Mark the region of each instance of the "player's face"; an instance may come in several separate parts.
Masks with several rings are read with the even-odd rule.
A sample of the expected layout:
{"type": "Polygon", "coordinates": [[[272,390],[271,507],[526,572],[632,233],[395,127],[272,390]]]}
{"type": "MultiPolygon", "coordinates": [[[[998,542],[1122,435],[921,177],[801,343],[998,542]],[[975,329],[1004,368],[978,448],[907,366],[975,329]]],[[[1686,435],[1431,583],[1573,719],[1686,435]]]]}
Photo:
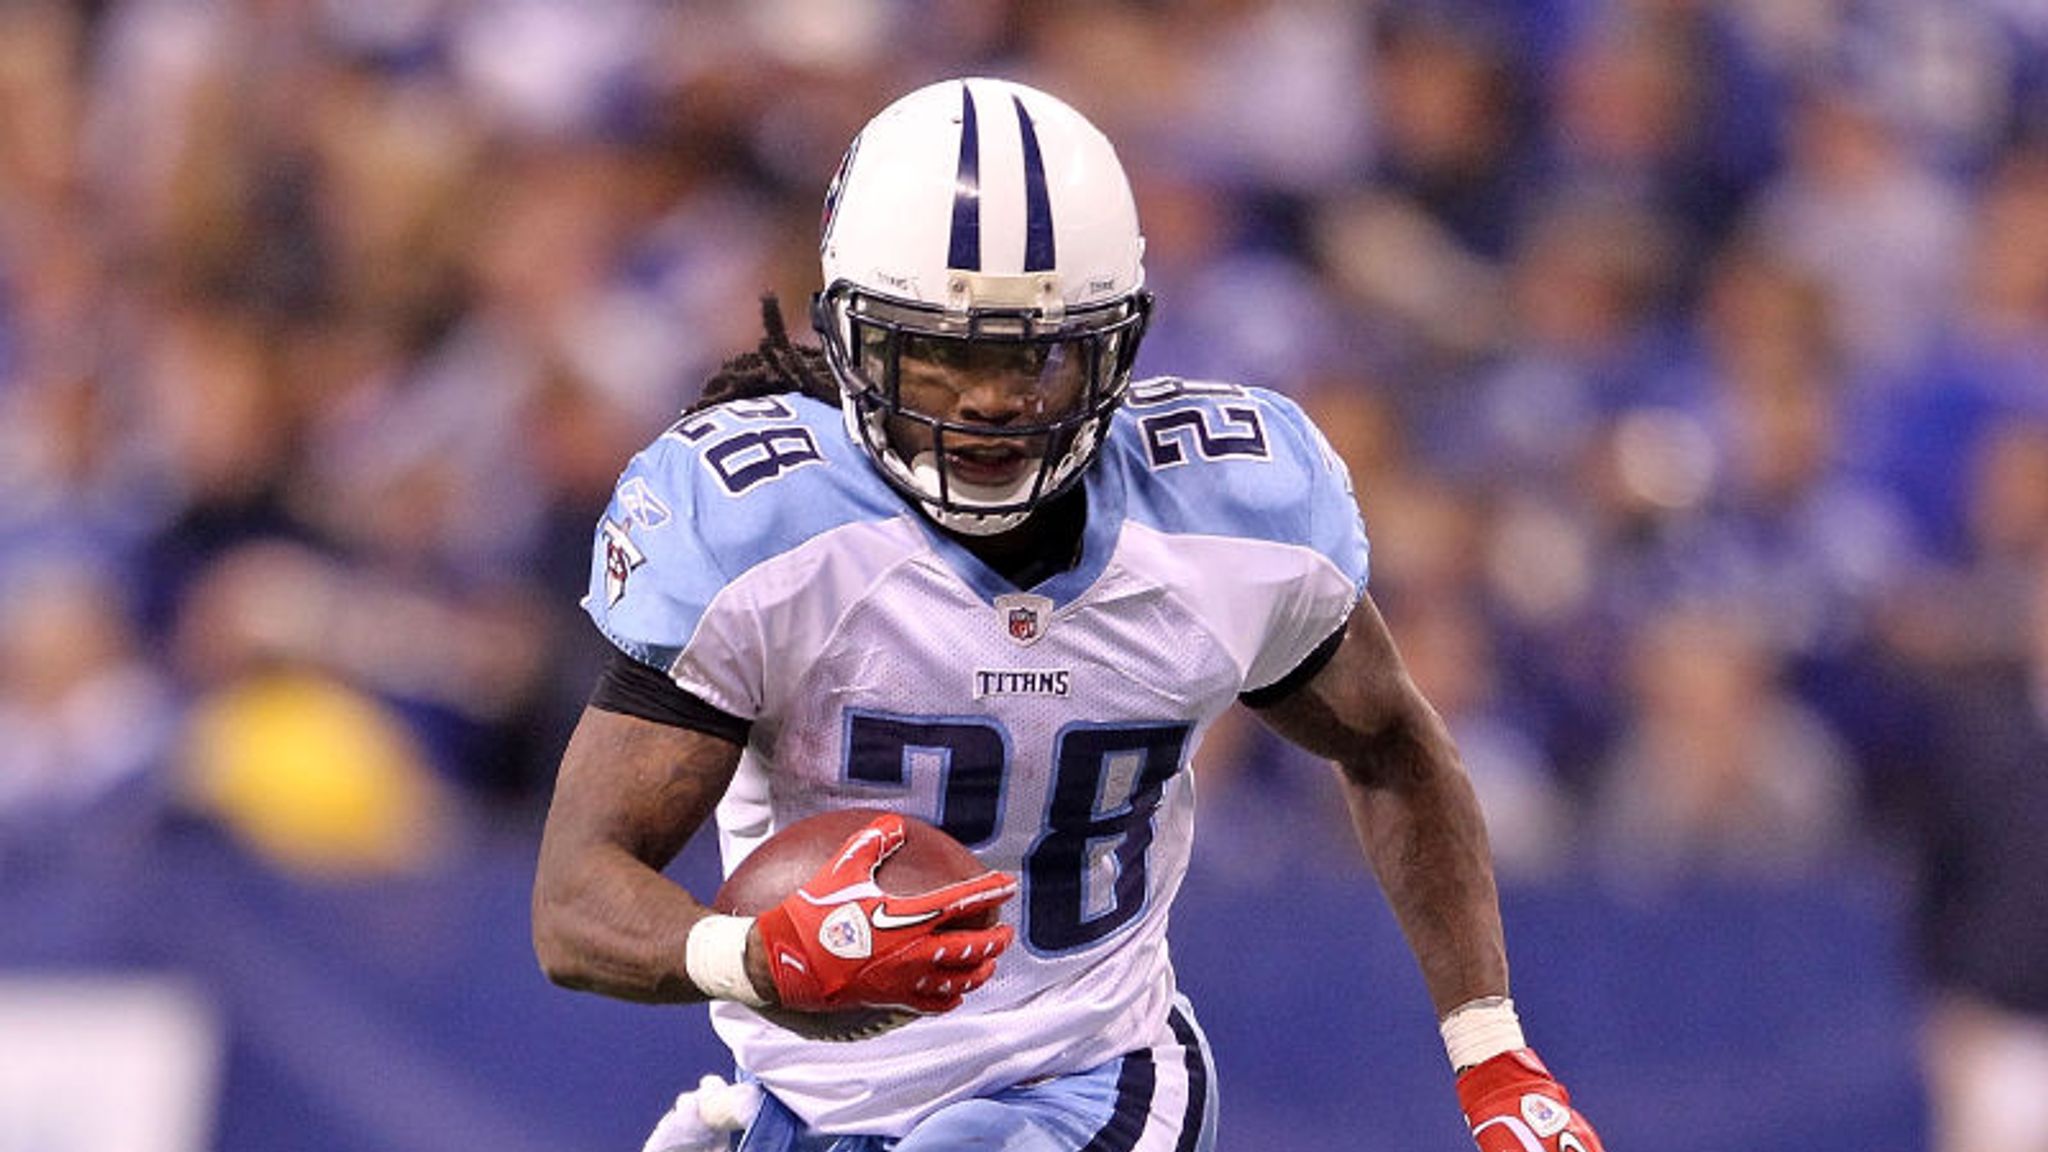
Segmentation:
{"type": "MultiPolygon", "coordinates": [[[[1021,430],[1053,423],[1077,413],[1084,402],[1087,376],[1084,354],[1064,344],[995,343],[912,337],[905,340],[899,371],[899,406],[913,413],[967,429],[943,435],[944,466],[951,477],[967,484],[997,488],[1017,483],[1035,471],[1050,450],[1065,450],[1049,443],[1052,434],[1020,435],[1021,430]]],[[[894,446],[908,458],[934,450],[934,432],[928,424],[899,418],[890,421],[889,434],[894,446]]]]}

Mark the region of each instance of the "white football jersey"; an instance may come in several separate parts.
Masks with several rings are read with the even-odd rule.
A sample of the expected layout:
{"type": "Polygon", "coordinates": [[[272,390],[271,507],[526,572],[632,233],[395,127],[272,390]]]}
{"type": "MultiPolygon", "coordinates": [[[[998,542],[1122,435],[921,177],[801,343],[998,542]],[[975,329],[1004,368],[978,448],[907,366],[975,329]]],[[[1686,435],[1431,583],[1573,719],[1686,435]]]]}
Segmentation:
{"type": "Polygon", "coordinates": [[[754,723],[737,778],[716,812],[726,871],[776,829],[830,807],[892,808],[940,826],[1021,885],[1004,914],[1018,934],[991,981],[955,1011],[854,1043],[809,1042],[731,1003],[712,1006],[713,1024],[740,1064],[819,1131],[899,1135],[938,1106],[1025,1080],[1088,1068],[1161,1039],[1175,986],[1167,949],[1168,910],[1187,870],[1195,824],[1190,755],[1207,728],[1241,693],[1278,682],[1340,628],[1365,587],[1368,547],[1344,466],[1293,402],[1263,390],[1162,378],[1136,384],[1086,482],[1088,517],[1078,565],[1026,591],[1013,587],[906,505],[875,473],[833,408],[796,395],[729,402],[683,418],[629,464],[598,532],[587,611],[615,644],[714,706],[754,723]]]}

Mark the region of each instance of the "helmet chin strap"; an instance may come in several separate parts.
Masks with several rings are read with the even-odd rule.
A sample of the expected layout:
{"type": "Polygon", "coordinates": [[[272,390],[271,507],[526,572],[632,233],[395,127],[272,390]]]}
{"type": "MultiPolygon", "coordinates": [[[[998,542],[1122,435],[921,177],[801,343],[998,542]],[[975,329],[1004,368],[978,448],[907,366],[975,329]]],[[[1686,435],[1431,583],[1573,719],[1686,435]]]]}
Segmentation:
{"type": "MultiPolygon", "coordinates": [[[[862,416],[858,402],[850,392],[843,392],[841,410],[846,429],[856,442],[868,445],[870,459],[911,493],[915,494],[924,512],[945,529],[969,536],[994,536],[1021,526],[1030,517],[1031,509],[997,513],[942,508],[937,501],[941,491],[936,455],[928,450],[909,463],[887,445],[880,412],[862,416]]],[[[991,504],[1022,498],[1032,481],[1027,476],[1017,484],[1000,489],[982,486],[953,484],[951,491],[991,504]]]]}
{"type": "MultiPolygon", "coordinates": [[[[1020,502],[1027,496],[1035,478],[1035,474],[1022,477],[1010,485],[997,487],[950,480],[942,490],[940,470],[935,452],[925,451],[917,454],[908,465],[909,474],[917,491],[934,494],[943,490],[949,492],[956,504],[981,504],[996,506],[1020,502]]],[[[1029,509],[999,513],[980,513],[967,508],[944,509],[929,501],[925,510],[942,526],[962,534],[979,536],[1000,534],[1021,525],[1030,515],[1029,509]]]]}

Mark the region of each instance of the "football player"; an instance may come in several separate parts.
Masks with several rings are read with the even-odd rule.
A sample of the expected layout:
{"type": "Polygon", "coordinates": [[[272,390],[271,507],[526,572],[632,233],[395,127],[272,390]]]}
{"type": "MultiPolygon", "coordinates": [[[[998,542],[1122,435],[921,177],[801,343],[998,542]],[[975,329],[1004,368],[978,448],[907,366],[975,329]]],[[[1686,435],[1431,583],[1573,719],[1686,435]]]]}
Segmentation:
{"type": "Polygon", "coordinates": [[[1599,1140],[1525,1042],[1513,1008],[1486,832],[1446,727],[1415,687],[1367,590],[1367,541],[1344,466],[1298,407],[1280,395],[1227,383],[1130,377],[1150,309],[1133,197],[1111,142],[1066,103],[1017,83],[978,78],[926,86],[885,108],[856,138],[826,196],[816,349],[791,345],[770,309],[768,339],[627,466],[597,532],[587,610],[617,650],[567,748],[541,845],[534,900],[535,947],[550,978],[568,986],[640,1001],[706,1001],[743,1081],[684,1094],[649,1148],[722,1147],[742,1127],[747,1150],[1212,1149],[1217,1098],[1203,1032],[1176,986],[1163,939],[1192,845],[1191,753],[1220,713],[1241,701],[1287,738],[1342,767],[1351,819],[1426,978],[1474,1138],[1488,1152],[1599,1152],[1599,1140]],[[900,823],[881,817],[779,907],[756,918],[715,914],[661,871],[709,818],[728,868],[775,831],[829,807],[909,813],[941,827],[991,865],[991,873],[908,900],[885,896],[868,878],[903,838],[900,823]],[[908,1025],[853,1041],[811,1040],[752,1011],[769,1005],[814,1013],[873,1005],[907,1010],[908,1025]],[[996,927],[968,925],[997,905],[996,927]]]}

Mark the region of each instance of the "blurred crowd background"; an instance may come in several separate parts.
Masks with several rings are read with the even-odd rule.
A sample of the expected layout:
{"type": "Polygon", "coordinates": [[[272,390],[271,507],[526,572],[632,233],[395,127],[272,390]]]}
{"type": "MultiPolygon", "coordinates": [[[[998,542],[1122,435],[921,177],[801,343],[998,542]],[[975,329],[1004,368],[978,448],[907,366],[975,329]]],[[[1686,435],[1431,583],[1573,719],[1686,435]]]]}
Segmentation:
{"type": "MultiPolygon", "coordinates": [[[[856,128],[897,94],[951,74],[998,73],[1062,94],[1117,140],[1137,192],[1158,311],[1139,369],[1274,387],[1307,403],[1352,466],[1374,549],[1374,588],[1423,686],[1450,720],[1483,796],[1510,891],[1598,890],[1655,907],[1701,879],[1758,893],[1870,880],[1898,919],[1897,957],[1932,1004],[1929,1083],[2015,1084],[1993,1116],[2039,1108],[2048,1040],[2048,321],[2048,7],[2033,0],[1213,0],[1099,3],[956,0],[5,0],[0,3],[0,889],[25,890],[114,857],[146,873],[168,840],[214,835],[253,870],[311,886],[395,883],[530,849],[558,753],[605,649],[580,612],[593,528],[626,457],[659,432],[723,358],[755,344],[768,291],[802,330],[825,184],[856,128]],[[2005,1055],[1974,1068],[1986,1028],[2005,1055]]],[[[1226,886],[1361,875],[1326,778],[1246,725],[1220,732],[1205,759],[1204,857],[1226,886]]],[[[1913,1049],[1922,1023],[1902,1018],[1890,1043],[1913,1049]]]]}

